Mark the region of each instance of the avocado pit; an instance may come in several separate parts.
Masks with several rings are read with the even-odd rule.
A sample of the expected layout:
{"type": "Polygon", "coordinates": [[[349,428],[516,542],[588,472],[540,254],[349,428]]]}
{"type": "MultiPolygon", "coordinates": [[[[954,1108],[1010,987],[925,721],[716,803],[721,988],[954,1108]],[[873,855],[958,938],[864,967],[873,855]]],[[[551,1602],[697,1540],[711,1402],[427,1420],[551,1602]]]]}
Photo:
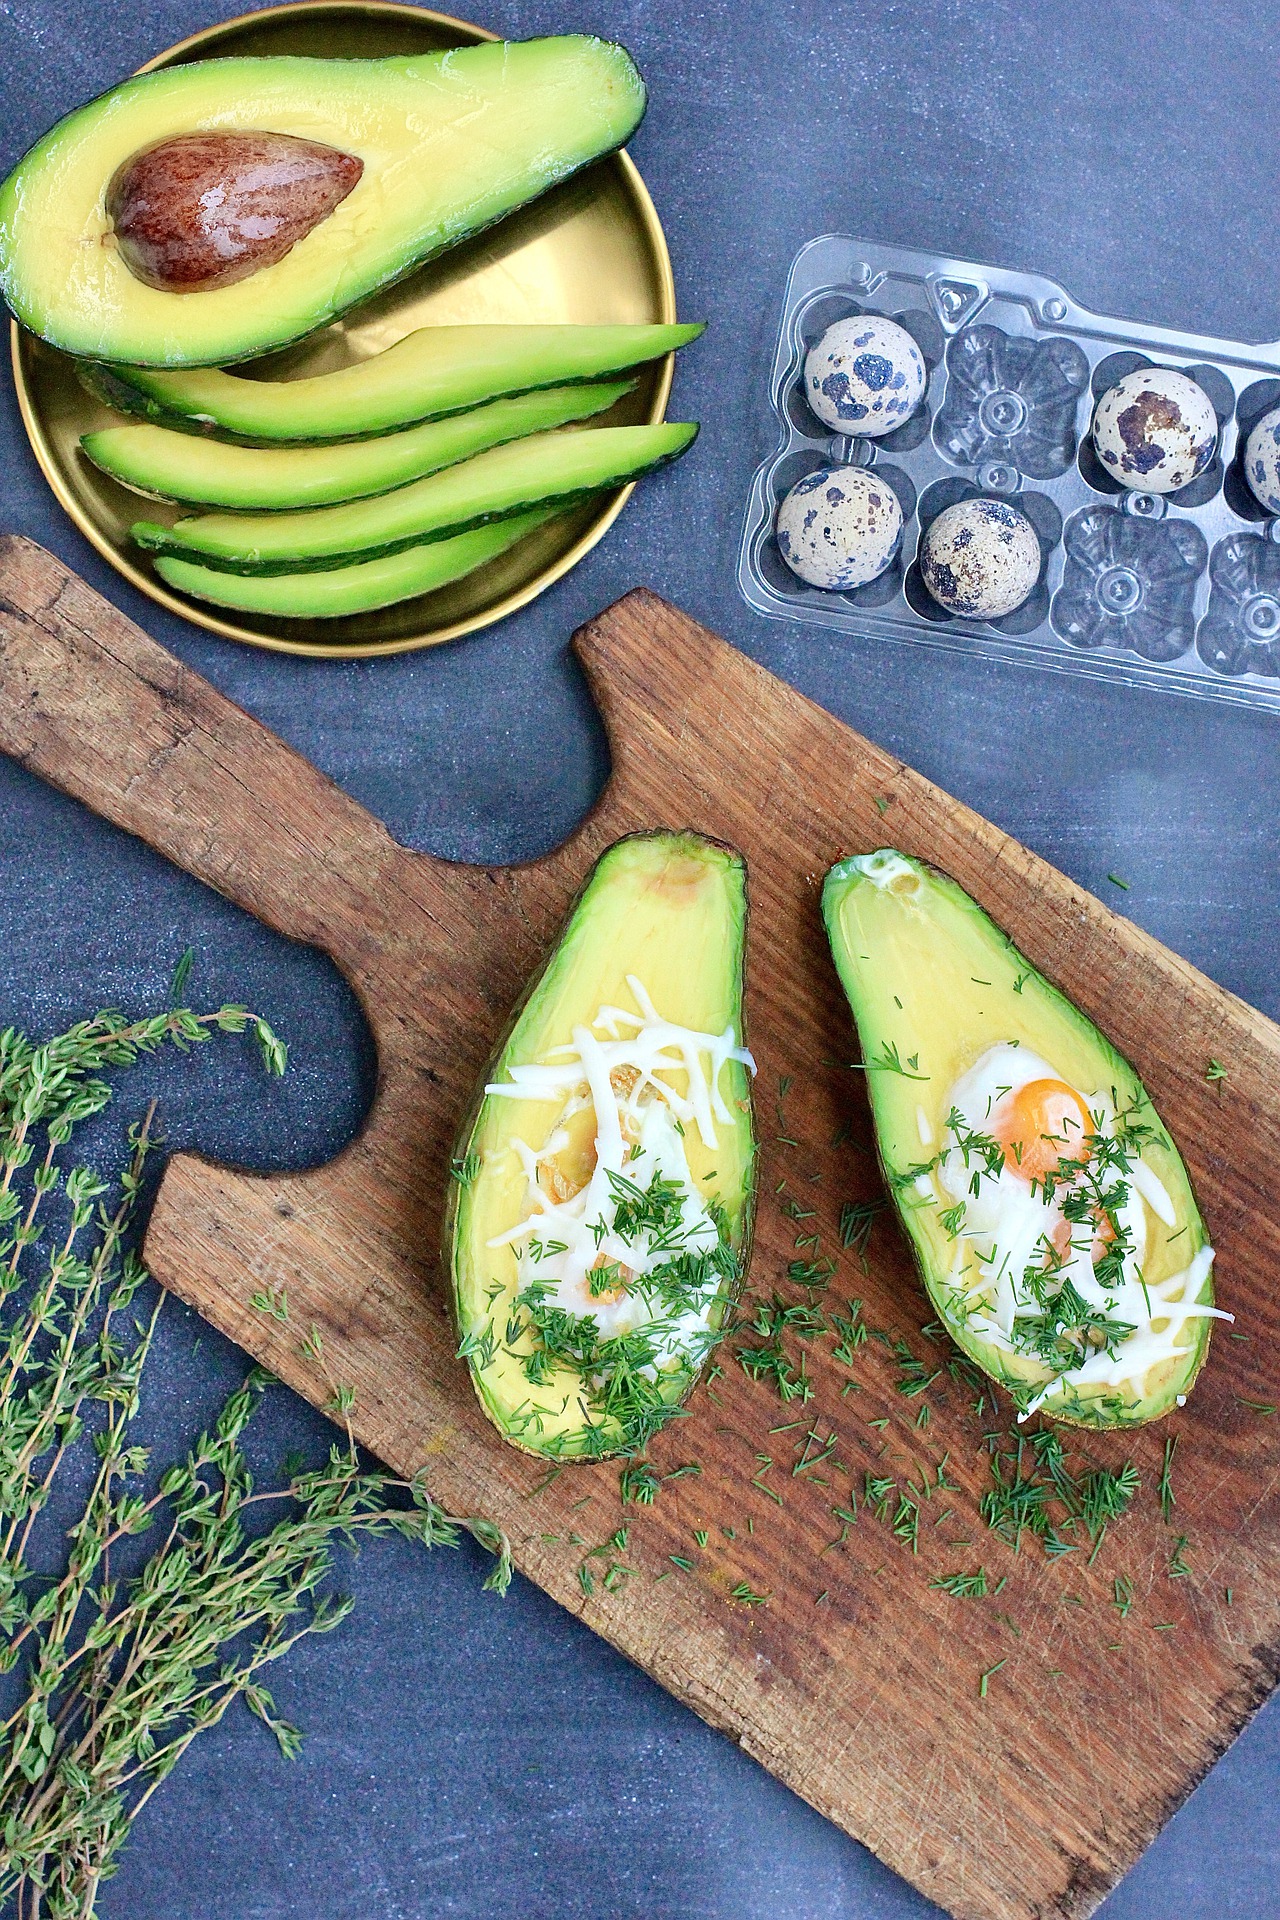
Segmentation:
{"type": "Polygon", "coordinates": [[[108,185],[106,204],[120,254],[133,277],[156,289],[180,294],[209,291],[236,283],[277,262],[340,204],[362,178],[363,161],[334,147],[270,131],[208,131],[176,136],[140,150],[119,167],[108,185]]]}

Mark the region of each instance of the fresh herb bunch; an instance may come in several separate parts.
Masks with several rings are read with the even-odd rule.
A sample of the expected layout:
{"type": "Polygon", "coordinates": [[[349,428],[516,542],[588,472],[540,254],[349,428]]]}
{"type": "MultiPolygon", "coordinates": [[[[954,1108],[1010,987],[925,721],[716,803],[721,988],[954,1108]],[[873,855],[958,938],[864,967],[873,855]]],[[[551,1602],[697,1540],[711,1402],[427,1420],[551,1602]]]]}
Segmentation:
{"type": "MultiPolygon", "coordinates": [[[[11,1029],[0,1036],[0,1671],[13,1676],[0,1729],[0,1904],[24,1920],[87,1920],[136,1815],[194,1738],[240,1699],[271,1728],[286,1756],[297,1752],[299,1733],[279,1716],[259,1674],[306,1634],[330,1630],[344,1618],[351,1601],[323,1591],[336,1544],[393,1532],[429,1545],[456,1544],[464,1528],[499,1558],[487,1586],[504,1589],[511,1571],[506,1540],[490,1522],[449,1518],[422,1485],[363,1470],[350,1428],[320,1468],[299,1472],[279,1491],[256,1493],[240,1440],[271,1376],[255,1368],[183,1459],[156,1477],[133,1428],[161,1301],[130,1241],[147,1159],[155,1145],[151,1113],[131,1130],[128,1162],[115,1194],[87,1167],[60,1168],[59,1157],[77,1126],[106,1108],[112,1091],[99,1074],[169,1045],[185,1050],[220,1033],[253,1032],[269,1073],[283,1073],[287,1051],[264,1020],[229,1004],[204,1015],[177,1008],[138,1022],[105,1012],[40,1045],[11,1029]],[[60,1475],[88,1488],[79,1518],[59,1536],[51,1507],[60,1475]],[[153,1527],[162,1537],[148,1558],[128,1544],[153,1527]]],[[[330,1380],[331,1410],[347,1421],[352,1394],[330,1380]]],[[[306,1350],[323,1367],[323,1349],[313,1333],[306,1350]]]]}

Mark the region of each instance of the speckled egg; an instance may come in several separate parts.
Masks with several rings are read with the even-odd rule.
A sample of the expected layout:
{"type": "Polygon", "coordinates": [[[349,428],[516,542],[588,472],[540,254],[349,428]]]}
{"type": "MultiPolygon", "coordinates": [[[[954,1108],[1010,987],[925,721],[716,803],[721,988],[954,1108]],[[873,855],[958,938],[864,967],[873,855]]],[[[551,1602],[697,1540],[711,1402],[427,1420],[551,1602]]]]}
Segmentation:
{"type": "Polygon", "coordinates": [[[807,356],[804,371],[805,395],[815,415],[835,431],[873,438],[891,432],[916,409],[924,393],[928,374],[919,347],[904,327],[884,317],[867,315],[839,321],[829,327],[807,356]]]}
{"type": "Polygon", "coordinates": [[[1093,421],[1094,447],[1104,468],[1127,489],[1164,495],[1188,484],[1212,462],[1217,446],[1218,422],[1211,400],[1201,387],[1186,375],[1166,368],[1149,367],[1125,375],[1099,398],[1093,421]]]}
{"type": "Polygon", "coordinates": [[[865,584],[880,575],[892,562],[901,538],[903,518],[899,500],[891,487],[867,470],[851,467],[821,468],[800,480],[780,502],[775,532],[779,549],[789,568],[805,583],[827,590],[846,591],[865,584]]]}
{"type": "Polygon", "coordinates": [[[1280,515],[1280,405],[1265,414],[1252,429],[1245,444],[1244,471],[1248,485],[1257,500],[1269,514],[1280,515]]]}
{"type": "Polygon", "coordinates": [[[919,555],[921,573],[930,595],[949,612],[962,616],[993,619],[1009,614],[1024,603],[1036,585],[1041,570],[1041,549],[1035,530],[1025,515],[1007,502],[982,498],[963,500],[944,510],[926,530],[919,555]]]}

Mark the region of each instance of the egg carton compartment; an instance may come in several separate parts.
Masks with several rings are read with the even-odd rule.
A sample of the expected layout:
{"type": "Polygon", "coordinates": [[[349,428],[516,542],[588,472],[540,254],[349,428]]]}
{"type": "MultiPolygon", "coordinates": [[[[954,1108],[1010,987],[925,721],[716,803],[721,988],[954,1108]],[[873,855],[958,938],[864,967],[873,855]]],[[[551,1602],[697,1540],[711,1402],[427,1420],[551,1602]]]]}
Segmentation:
{"type": "Polygon", "coordinates": [[[752,478],[739,556],[738,581],[747,604],[767,616],[817,623],[868,637],[945,647],[1138,685],[1151,685],[1280,711],[1280,519],[1261,505],[1245,481],[1242,452],[1251,429],[1280,399],[1280,346],[1214,340],[1091,313],[1047,278],[833,234],[804,245],[789,272],[770,386],[778,442],[752,478]],[[905,523],[899,553],[885,573],[852,591],[825,591],[805,584],[787,567],[774,536],[777,506],[798,480],[830,465],[867,467],[897,495],[905,523]],[[1089,434],[1097,399],[1125,375],[1150,365],[1188,374],[1209,396],[1219,427],[1216,457],[1191,483],[1168,495],[1126,490],[1099,462],[1089,434]],[[1039,581],[1023,605],[999,621],[952,616],[930,597],[919,572],[919,543],[937,514],[962,499],[984,496],[1013,503],[1031,520],[1043,553],[1039,581]],[[802,375],[807,352],[834,322],[867,316],[892,318],[912,336],[926,365],[923,402],[900,426],[875,439],[832,430],[810,409],[802,375]]]}

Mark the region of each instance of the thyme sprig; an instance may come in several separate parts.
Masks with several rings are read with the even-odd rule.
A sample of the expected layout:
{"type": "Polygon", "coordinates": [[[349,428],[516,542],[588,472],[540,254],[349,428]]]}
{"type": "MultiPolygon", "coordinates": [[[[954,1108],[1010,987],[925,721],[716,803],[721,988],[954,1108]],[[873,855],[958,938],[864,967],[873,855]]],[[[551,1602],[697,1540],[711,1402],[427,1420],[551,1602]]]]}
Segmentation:
{"type": "Polygon", "coordinates": [[[301,1736],[277,1711],[261,1673],[306,1635],[336,1628],[352,1603],[325,1588],[335,1545],[392,1532],[428,1545],[455,1544],[464,1529],[498,1557],[488,1585],[503,1588],[511,1570],[505,1539],[489,1521],[450,1519],[421,1482],[363,1470],[349,1425],[352,1395],[330,1379],[334,1410],[347,1429],[322,1466],[293,1469],[286,1487],[256,1493],[241,1439],[272,1377],[255,1368],[183,1459],[157,1476],[134,1428],[161,1304],[132,1242],[148,1159],[156,1144],[152,1110],[129,1132],[129,1158],[115,1194],[90,1168],[58,1164],[76,1127],[108,1106],[112,1091],[100,1074],[171,1044],[182,1051],[221,1033],[253,1033],[270,1073],[284,1072],[287,1051],[264,1019],[231,1004],[203,1015],[179,1007],[140,1021],[107,1011],[39,1044],[11,1028],[0,1036],[0,1671],[16,1675],[11,1709],[0,1725],[0,1907],[59,1920],[88,1920],[133,1819],[195,1738],[240,1699],[271,1728],[284,1754],[296,1754],[301,1736]],[[87,1485],[79,1518],[64,1532],[56,1501],[65,1480],[87,1485]],[[151,1529],[160,1540],[148,1557],[132,1543],[151,1529]]]}

